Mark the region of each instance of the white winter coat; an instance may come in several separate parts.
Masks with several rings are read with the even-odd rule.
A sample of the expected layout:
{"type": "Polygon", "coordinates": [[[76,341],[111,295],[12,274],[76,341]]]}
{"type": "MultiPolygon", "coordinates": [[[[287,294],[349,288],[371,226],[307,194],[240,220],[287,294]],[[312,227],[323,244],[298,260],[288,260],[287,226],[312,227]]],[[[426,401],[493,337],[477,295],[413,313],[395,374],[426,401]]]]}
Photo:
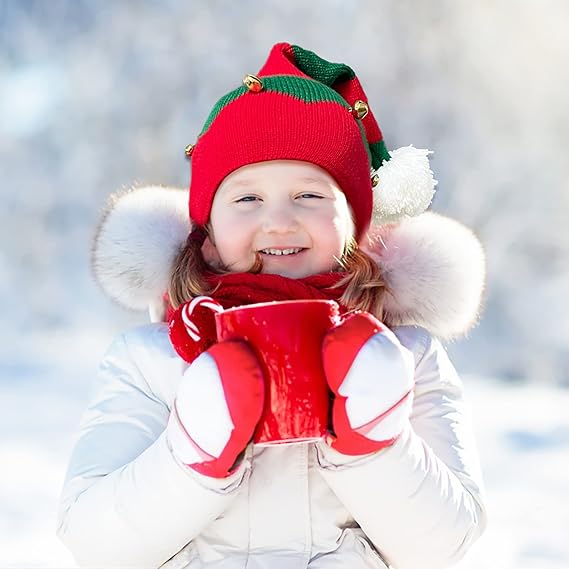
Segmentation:
{"type": "MultiPolygon", "coordinates": [[[[414,403],[410,423],[394,446],[363,457],[345,457],[321,443],[266,447],[250,446],[237,472],[224,481],[205,477],[177,462],[169,448],[164,432],[178,385],[188,364],[177,355],[169,342],[167,324],[154,323],[121,335],[111,346],[101,366],[100,391],[85,413],[62,493],[58,533],[82,567],[147,568],[297,569],[359,568],[441,569],[459,560],[485,528],[486,519],[478,461],[462,385],[440,342],[420,326],[400,326],[393,328],[400,341],[414,354],[416,366],[414,403]]],[[[445,299],[452,310],[468,301],[462,287],[460,300],[445,299]]],[[[395,297],[393,306],[412,299],[413,290],[402,287],[406,295],[395,297]]],[[[418,310],[400,318],[425,323],[418,310]]],[[[475,315],[463,309],[462,326],[475,315]]],[[[386,255],[382,261],[393,269],[397,263],[386,255]]],[[[425,303],[426,310],[436,310],[436,305],[425,303]]],[[[410,251],[399,242],[408,260],[410,251]]],[[[415,257],[412,271],[421,261],[415,257]]],[[[382,244],[390,243],[384,234],[382,244]]]]}

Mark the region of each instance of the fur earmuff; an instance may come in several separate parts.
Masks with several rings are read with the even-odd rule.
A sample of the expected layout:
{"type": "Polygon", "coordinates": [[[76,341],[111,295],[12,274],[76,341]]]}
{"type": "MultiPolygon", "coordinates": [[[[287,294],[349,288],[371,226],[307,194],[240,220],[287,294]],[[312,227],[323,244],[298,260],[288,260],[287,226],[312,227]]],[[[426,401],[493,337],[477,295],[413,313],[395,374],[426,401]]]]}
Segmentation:
{"type": "Polygon", "coordinates": [[[138,310],[146,310],[161,297],[168,288],[170,274],[177,254],[187,238],[191,228],[188,212],[188,191],[166,187],[150,186],[115,194],[111,198],[96,232],[92,252],[92,268],[97,281],[110,297],[127,308],[138,310]]]}
{"type": "Polygon", "coordinates": [[[469,229],[455,220],[429,212],[421,215],[404,219],[400,223],[371,228],[369,235],[369,243],[363,249],[378,262],[388,289],[384,307],[391,325],[418,325],[426,328],[435,335],[445,339],[451,339],[464,334],[477,322],[485,279],[485,256],[481,243],[469,229]]]}

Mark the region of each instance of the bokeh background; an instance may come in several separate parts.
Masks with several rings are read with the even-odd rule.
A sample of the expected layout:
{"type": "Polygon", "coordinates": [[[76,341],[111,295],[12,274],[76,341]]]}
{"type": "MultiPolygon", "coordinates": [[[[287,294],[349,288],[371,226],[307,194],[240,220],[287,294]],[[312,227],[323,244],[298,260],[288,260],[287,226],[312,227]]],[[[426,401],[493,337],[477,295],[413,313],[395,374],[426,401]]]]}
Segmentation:
{"type": "Polygon", "coordinates": [[[360,76],[390,149],[409,144],[433,150],[432,166],[440,185],[432,209],[464,222],[476,232],[487,251],[488,279],[483,317],[470,336],[447,347],[471,398],[493,517],[490,529],[461,566],[465,568],[567,569],[569,549],[561,529],[569,527],[569,516],[559,505],[569,486],[565,478],[569,445],[569,303],[569,162],[567,158],[569,81],[569,5],[565,0],[439,1],[384,0],[241,1],[125,0],[0,0],[0,313],[3,321],[0,348],[0,567],[73,567],[73,561],[54,537],[56,502],[78,419],[96,385],[96,366],[107,345],[120,330],[146,321],[146,314],[126,312],[106,299],[91,278],[89,263],[90,242],[109,193],[136,184],[188,185],[190,171],[182,150],[195,138],[216,98],[240,84],[243,74],[257,72],[273,42],[288,41],[315,51],[327,59],[349,63],[360,76]]]}

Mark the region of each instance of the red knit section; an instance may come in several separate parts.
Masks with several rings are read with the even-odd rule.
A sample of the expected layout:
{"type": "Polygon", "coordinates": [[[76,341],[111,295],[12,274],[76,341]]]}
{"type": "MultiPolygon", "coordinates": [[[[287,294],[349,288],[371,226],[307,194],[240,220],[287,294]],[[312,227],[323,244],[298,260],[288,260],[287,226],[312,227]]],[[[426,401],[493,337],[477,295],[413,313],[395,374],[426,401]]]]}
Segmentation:
{"type": "Polygon", "coordinates": [[[243,166],[262,161],[282,159],[307,161],[324,168],[336,181],[345,194],[353,210],[357,234],[355,238],[360,238],[368,227],[372,209],[372,198],[369,157],[356,121],[347,110],[336,103],[326,102],[308,104],[293,97],[273,92],[264,91],[245,95],[230,103],[219,115],[208,130],[199,139],[192,156],[192,177],[190,189],[190,216],[199,226],[207,223],[215,192],[223,179],[233,171],[243,166]]]}
{"type": "Polygon", "coordinates": [[[309,77],[299,69],[294,62],[294,52],[291,44],[284,42],[274,45],[268,57],[266,62],[257,74],[258,77],[273,75],[293,75],[301,77],[309,77]]]}

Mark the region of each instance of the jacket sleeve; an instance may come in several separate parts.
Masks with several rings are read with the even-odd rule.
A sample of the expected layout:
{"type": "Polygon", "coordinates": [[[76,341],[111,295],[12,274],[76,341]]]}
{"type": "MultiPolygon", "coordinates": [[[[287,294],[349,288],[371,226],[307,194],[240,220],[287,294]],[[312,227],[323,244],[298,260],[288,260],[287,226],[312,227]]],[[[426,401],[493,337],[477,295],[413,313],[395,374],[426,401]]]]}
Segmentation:
{"type": "MultiPolygon", "coordinates": [[[[153,393],[131,354],[128,342],[123,335],[112,345],[101,365],[101,391],[86,412],[70,462],[61,498],[57,533],[69,549],[80,566],[155,568],[164,563],[195,537],[231,503],[249,469],[246,460],[232,477],[220,481],[203,477],[178,463],[170,451],[164,431],[170,413],[167,405],[153,393]]],[[[182,365],[173,358],[164,358],[165,372],[180,377],[182,365]]]]}
{"type": "Polygon", "coordinates": [[[480,470],[468,410],[464,404],[462,384],[442,345],[424,330],[410,327],[397,330],[400,342],[414,352],[416,361],[414,404],[410,423],[394,445],[377,453],[363,457],[347,457],[319,442],[318,453],[322,475],[380,553],[396,569],[441,569],[457,562],[486,527],[486,518],[480,470]]]}

